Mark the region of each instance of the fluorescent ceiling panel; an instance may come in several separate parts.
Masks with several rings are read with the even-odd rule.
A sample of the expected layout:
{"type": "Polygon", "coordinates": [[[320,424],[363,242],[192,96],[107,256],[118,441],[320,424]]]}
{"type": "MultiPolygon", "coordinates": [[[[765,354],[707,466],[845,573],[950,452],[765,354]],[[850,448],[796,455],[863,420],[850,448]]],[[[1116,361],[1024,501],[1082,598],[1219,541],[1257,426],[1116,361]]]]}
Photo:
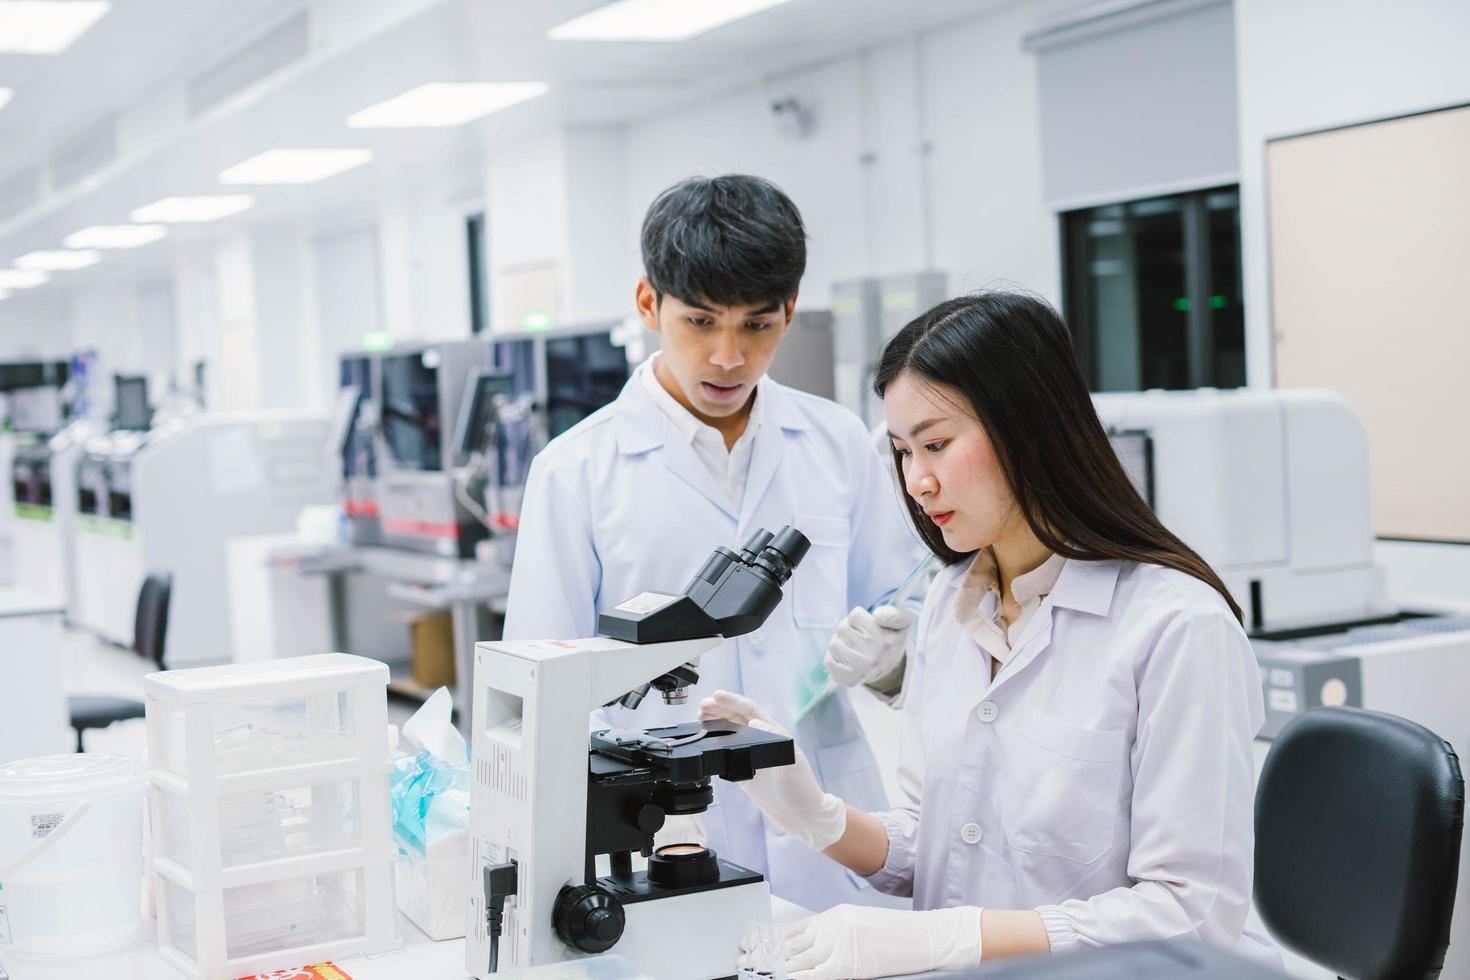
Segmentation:
{"type": "Polygon", "coordinates": [[[138,247],[151,243],[165,236],[166,230],[161,224],[141,225],[93,226],[81,230],[66,237],[63,242],[69,249],[122,249],[138,247]]]}
{"type": "Polygon", "coordinates": [[[45,272],[27,270],[11,269],[0,269],[0,290],[9,290],[31,288],[48,282],[50,277],[45,272]]]}
{"type": "Polygon", "coordinates": [[[494,83],[433,83],[424,85],[352,114],[347,121],[349,128],[453,127],[544,94],[548,87],[544,82],[498,82],[494,83]]]}
{"type": "Polygon", "coordinates": [[[49,251],[35,251],[18,257],[13,264],[19,269],[45,272],[68,271],[84,268],[96,264],[100,258],[99,253],[93,250],[53,250],[49,251]]]}
{"type": "Polygon", "coordinates": [[[613,0],[581,16],[565,22],[551,29],[547,35],[554,40],[628,42],[680,42],[784,3],[789,0],[633,0],[613,0]]]}
{"type": "Polygon", "coordinates": [[[248,195],[218,195],[216,196],[180,197],[166,198],[135,210],[129,215],[132,220],[139,223],[188,223],[214,221],[240,212],[252,207],[255,199],[248,195]]]}
{"type": "Polygon", "coordinates": [[[0,53],[41,54],[55,54],[64,50],[110,10],[111,3],[100,0],[0,0],[0,53]]]}
{"type": "Polygon", "coordinates": [[[222,183],[231,185],[304,184],[323,180],[367,163],[374,157],[372,151],[367,149],[275,149],[267,151],[223,171],[219,178],[222,183]]]}
{"type": "Polygon", "coordinates": [[[13,97],[13,90],[8,88],[0,88],[0,109],[2,109],[10,102],[13,97]]]}

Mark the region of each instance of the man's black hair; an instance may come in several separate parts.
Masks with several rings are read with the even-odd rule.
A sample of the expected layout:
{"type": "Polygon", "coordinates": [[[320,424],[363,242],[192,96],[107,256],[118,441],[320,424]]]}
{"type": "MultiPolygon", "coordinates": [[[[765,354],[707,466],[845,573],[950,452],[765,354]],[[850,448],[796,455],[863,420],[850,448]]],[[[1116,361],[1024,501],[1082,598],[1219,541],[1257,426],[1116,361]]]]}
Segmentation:
{"type": "Polygon", "coordinates": [[[805,235],[800,213],[792,201],[770,181],[747,175],[728,175],[712,178],[692,177],[664,191],[651,205],[642,225],[641,244],[645,273],[660,299],[665,293],[691,305],[729,307],[786,303],[796,294],[805,268],[806,254],[805,235]]]}

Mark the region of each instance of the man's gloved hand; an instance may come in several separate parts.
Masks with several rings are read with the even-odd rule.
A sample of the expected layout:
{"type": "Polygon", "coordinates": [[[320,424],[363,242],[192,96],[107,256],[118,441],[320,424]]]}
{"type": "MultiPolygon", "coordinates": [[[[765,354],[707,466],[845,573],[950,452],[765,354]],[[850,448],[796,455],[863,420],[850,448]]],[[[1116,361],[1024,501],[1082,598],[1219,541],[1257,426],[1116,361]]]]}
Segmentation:
{"type": "MultiPolygon", "coordinates": [[[[981,958],[980,907],[965,907],[926,911],[907,911],[847,905],[840,905],[786,927],[781,946],[787,980],[860,980],[941,970],[957,970],[978,966],[981,958]]],[[[751,965],[750,949],[738,965],[751,965]]]]}
{"type": "MultiPolygon", "coordinates": [[[[737,782],[771,821],[784,831],[815,850],[823,850],[841,838],[846,831],[846,804],[839,798],[822,790],[807,759],[798,748],[794,764],[758,770],[752,779],[737,782]]],[[[790,737],[789,733],[768,716],[752,699],[727,691],[719,691],[700,704],[699,721],[724,720],[790,737]]]]}
{"type": "Polygon", "coordinates": [[[855,607],[838,625],[827,647],[825,665],[829,674],[837,684],[850,687],[863,683],[874,683],[892,674],[903,658],[912,620],[907,612],[895,606],[883,605],[871,612],[855,607]]]}

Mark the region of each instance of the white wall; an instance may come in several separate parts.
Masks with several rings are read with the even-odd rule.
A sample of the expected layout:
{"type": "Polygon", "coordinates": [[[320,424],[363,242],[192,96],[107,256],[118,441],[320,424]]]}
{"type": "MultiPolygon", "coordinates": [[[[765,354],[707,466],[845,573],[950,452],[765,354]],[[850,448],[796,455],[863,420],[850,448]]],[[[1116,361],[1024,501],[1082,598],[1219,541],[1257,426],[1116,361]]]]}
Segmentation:
{"type": "Polygon", "coordinates": [[[1462,0],[1409,0],[1393,3],[1365,0],[1234,0],[1239,93],[1242,211],[1242,254],[1245,278],[1248,379],[1252,386],[1270,386],[1272,374],[1264,157],[1265,141],[1272,138],[1470,101],[1470,4],[1462,0]]]}
{"type": "Polygon", "coordinates": [[[70,300],[66,294],[53,291],[32,292],[18,291],[0,302],[0,361],[23,360],[48,357],[64,357],[74,349],[71,326],[70,300]]]}
{"type": "MultiPolygon", "coordinates": [[[[470,309],[465,222],[468,206],[448,198],[442,188],[430,187],[393,196],[379,206],[376,217],[379,257],[376,283],[381,284],[383,327],[396,340],[417,338],[436,339],[469,337],[470,309]]],[[[374,284],[364,279],[360,288],[374,288],[374,284]]]]}
{"type": "Polygon", "coordinates": [[[948,273],[951,292],[1002,282],[1025,286],[1057,299],[1060,276],[1054,217],[1042,204],[1038,97],[1034,58],[1021,48],[1022,33],[1035,24],[1036,10],[1020,5],[837,61],[633,125],[628,129],[629,248],[636,250],[637,223],[655,195],[671,183],[696,173],[751,172],[770,178],[790,194],[803,213],[810,239],[803,305],[827,306],[833,280],[919,270],[932,265],[948,273]],[[779,133],[768,107],[773,98],[794,97],[812,110],[816,127],[808,138],[796,141],[779,133]]]}

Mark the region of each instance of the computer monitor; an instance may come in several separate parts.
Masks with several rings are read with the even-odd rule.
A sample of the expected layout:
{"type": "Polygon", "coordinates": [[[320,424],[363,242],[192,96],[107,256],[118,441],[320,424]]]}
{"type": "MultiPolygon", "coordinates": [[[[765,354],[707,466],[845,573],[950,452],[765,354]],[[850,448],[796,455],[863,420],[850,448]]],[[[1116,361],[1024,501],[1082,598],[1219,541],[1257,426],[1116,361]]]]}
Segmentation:
{"type": "Polygon", "coordinates": [[[475,370],[466,385],[457,418],[453,441],[458,458],[462,461],[483,448],[485,441],[485,433],[493,418],[496,395],[511,398],[514,392],[514,376],[508,372],[475,370]]]}
{"type": "Polygon", "coordinates": [[[1155,508],[1153,476],[1152,438],[1146,431],[1130,430],[1126,431],[1109,431],[1108,437],[1128,477],[1150,508],[1155,508]]]}
{"type": "Polygon", "coordinates": [[[343,459],[345,468],[355,430],[362,400],[362,391],[355,385],[349,384],[340,388],[332,413],[326,448],[328,455],[343,459]]]}
{"type": "Polygon", "coordinates": [[[115,375],[115,427],[120,430],[139,431],[146,431],[150,428],[151,412],[148,403],[147,380],[145,376],[129,376],[115,375]]]}

